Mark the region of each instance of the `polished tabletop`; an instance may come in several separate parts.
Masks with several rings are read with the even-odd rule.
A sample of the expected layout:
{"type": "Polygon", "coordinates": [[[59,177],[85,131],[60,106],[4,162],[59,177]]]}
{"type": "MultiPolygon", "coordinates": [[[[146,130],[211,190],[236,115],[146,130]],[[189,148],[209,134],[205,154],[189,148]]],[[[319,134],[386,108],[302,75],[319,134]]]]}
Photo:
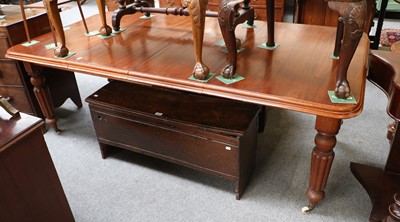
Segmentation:
{"type": "MultiPolygon", "coordinates": [[[[191,28],[189,17],[157,14],[150,19],[140,19],[140,13],[123,17],[120,27],[125,30],[111,38],[103,39],[98,36],[86,37],[83,23],[79,22],[71,25],[65,32],[68,49],[75,54],[67,58],[55,58],[52,50],[46,50],[45,45],[52,43],[53,39],[50,33],[34,39],[41,43],[27,47],[19,45],[9,48],[6,57],[45,66],[89,74],[113,79],[154,85],[234,99],[322,116],[341,119],[354,117],[362,111],[369,49],[369,40],[365,33],[362,38],[349,68],[348,77],[357,104],[334,104],[329,99],[328,90],[334,90],[337,60],[331,58],[334,47],[336,29],[331,27],[283,23],[275,23],[275,40],[279,47],[272,51],[257,47],[267,41],[267,30],[265,21],[255,21],[256,28],[244,28],[239,25],[236,29],[236,37],[241,39],[243,51],[238,54],[238,68],[237,73],[246,79],[229,85],[220,81],[215,77],[208,82],[189,80],[195,62],[191,28]]],[[[228,62],[228,57],[216,43],[222,39],[217,18],[207,18],[206,23],[203,50],[203,62],[210,67],[210,72],[218,74],[228,62]]],[[[100,17],[96,15],[87,19],[89,30],[96,30],[101,26],[100,17]]],[[[107,18],[111,19],[111,14],[107,13],[107,18]]]]}
{"type": "MultiPolygon", "coordinates": [[[[7,52],[6,57],[23,61],[35,88],[36,97],[46,117],[46,123],[59,132],[49,94],[44,84],[44,77],[40,73],[41,67],[45,66],[139,84],[153,85],[197,93],[217,96],[316,115],[315,126],[317,133],[314,140],[315,144],[311,157],[310,182],[306,192],[310,204],[302,208],[302,212],[310,212],[325,196],[325,188],[334,156],[333,150],[336,144],[336,137],[343,119],[354,117],[362,111],[364,98],[369,49],[369,40],[367,34],[363,35],[349,68],[347,76],[356,104],[337,104],[330,101],[327,91],[335,89],[338,60],[331,58],[335,43],[336,29],[329,27],[282,23],[275,23],[275,42],[281,46],[272,51],[257,47],[267,41],[266,21],[255,21],[256,28],[242,28],[240,24],[235,31],[236,37],[240,39],[244,50],[238,54],[237,71],[245,79],[228,85],[214,77],[208,83],[189,79],[195,62],[195,56],[191,30],[191,22],[189,17],[158,15],[150,19],[140,19],[141,14],[127,15],[122,18],[121,25],[124,31],[110,38],[102,39],[98,36],[86,37],[84,25],[80,22],[72,25],[65,31],[66,47],[75,54],[67,58],[55,58],[53,50],[47,50],[44,46],[53,42],[51,33],[35,38],[41,42],[29,47],[18,45],[11,47],[7,52]]],[[[228,55],[214,44],[222,39],[217,18],[207,18],[206,23],[203,50],[203,61],[216,76],[228,62],[228,55]]],[[[87,19],[89,30],[95,30],[101,27],[99,15],[87,19]]],[[[208,106],[198,112],[208,111],[208,106]]],[[[112,18],[110,12],[106,18],[112,18]]]]}

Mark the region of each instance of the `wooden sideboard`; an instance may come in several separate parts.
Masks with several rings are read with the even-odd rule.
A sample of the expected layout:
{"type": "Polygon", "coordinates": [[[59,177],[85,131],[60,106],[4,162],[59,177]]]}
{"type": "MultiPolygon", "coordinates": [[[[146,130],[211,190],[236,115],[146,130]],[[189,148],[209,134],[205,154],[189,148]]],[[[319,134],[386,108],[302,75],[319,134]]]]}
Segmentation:
{"type": "Polygon", "coordinates": [[[374,222],[382,221],[387,222],[395,222],[400,221],[400,130],[399,126],[400,116],[400,66],[397,61],[400,61],[400,53],[394,52],[378,51],[372,51],[368,79],[385,92],[388,97],[387,113],[394,119],[394,123],[388,126],[388,130],[387,137],[389,140],[387,144],[382,145],[391,147],[389,153],[384,169],[372,166],[356,163],[351,163],[350,167],[353,174],[366,190],[372,202],[372,208],[369,221],[374,222]]]}
{"type": "MultiPolygon", "coordinates": [[[[20,62],[10,59],[5,58],[5,54],[8,48],[14,45],[22,43],[27,40],[19,6],[13,5],[3,5],[1,9],[1,13],[6,15],[6,19],[0,20],[0,94],[6,99],[15,107],[22,112],[42,117],[43,114],[35,97],[30,79],[23,66],[20,62]]],[[[68,71],[61,71],[51,68],[45,68],[44,73],[50,82],[47,82],[52,96],[52,100],[55,107],[59,107],[69,96],[79,108],[82,105],[74,74],[68,71]],[[63,79],[63,81],[54,78],[55,74],[63,79]]],[[[47,15],[45,9],[27,9],[26,12],[27,21],[31,38],[50,32],[50,27],[47,15]]]]}
{"type": "Polygon", "coordinates": [[[42,132],[44,122],[39,118],[21,113],[11,118],[0,106],[0,179],[1,183],[0,196],[0,221],[4,222],[27,221],[55,221],[70,222],[74,221],[73,216],[44,139],[42,132]]]}
{"type": "MultiPolygon", "coordinates": [[[[266,15],[267,9],[266,11],[267,1],[265,0],[251,0],[250,5],[254,8],[255,12],[255,18],[259,20],[266,21],[267,19],[267,13],[266,15]]],[[[284,9],[284,0],[275,0],[275,21],[277,22],[281,22],[283,21],[284,9]]],[[[160,0],[160,7],[179,7],[182,1],[178,0],[160,0]]],[[[209,0],[207,7],[207,9],[213,11],[218,12],[218,9],[220,0],[209,0]]]]}

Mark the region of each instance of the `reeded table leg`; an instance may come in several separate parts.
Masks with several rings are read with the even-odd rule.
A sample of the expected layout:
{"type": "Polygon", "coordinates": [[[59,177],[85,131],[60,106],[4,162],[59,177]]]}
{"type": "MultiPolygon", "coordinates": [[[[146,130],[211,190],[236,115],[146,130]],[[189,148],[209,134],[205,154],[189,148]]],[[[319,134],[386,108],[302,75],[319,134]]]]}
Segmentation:
{"type": "Polygon", "coordinates": [[[341,123],[341,119],[335,119],[321,116],[317,116],[315,128],[318,132],[315,138],[315,146],[312,152],[311,165],[310,177],[309,186],[306,192],[306,194],[309,200],[309,206],[303,208],[302,211],[307,212],[311,211],[317,204],[320,201],[324,198],[325,194],[324,190],[327,182],[334,156],[333,148],[335,147],[336,143],[336,136],[339,131],[341,123]]]}
{"type": "Polygon", "coordinates": [[[328,6],[332,9],[338,12],[341,18],[343,19],[344,31],[342,38],[342,42],[339,55],[338,70],[336,78],[336,84],[335,95],[340,98],[348,98],[350,95],[350,85],[347,79],[347,73],[349,66],[363,33],[366,17],[367,9],[365,0],[328,0],[328,6]]]}
{"type": "Polygon", "coordinates": [[[54,109],[50,95],[49,90],[45,84],[45,79],[42,73],[42,67],[36,66],[30,63],[24,62],[24,65],[27,72],[31,77],[31,82],[34,87],[33,90],[37,100],[45,118],[45,123],[53,128],[57,133],[61,132],[57,125],[57,119],[55,118],[54,109]]]}

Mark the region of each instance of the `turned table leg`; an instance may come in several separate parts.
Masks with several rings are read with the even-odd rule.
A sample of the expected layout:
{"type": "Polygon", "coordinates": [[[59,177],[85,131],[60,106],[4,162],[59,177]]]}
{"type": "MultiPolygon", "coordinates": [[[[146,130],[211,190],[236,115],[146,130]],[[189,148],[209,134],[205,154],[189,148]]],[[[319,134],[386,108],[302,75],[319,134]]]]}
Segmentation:
{"type": "Polygon", "coordinates": [[[340,49],[339,55],[338,70],[336,78],[336,82],[335,95],[339,98],[346,98],[350,97],[350,85],[347,79],[347,73],[349,66],[363,33],[366,17],[367,9],[365,0],[331,0],[327,2],[329,7],[330,8],[338,12],[343,21],[344,31],[342,38],[342,43],[340,49]]]}
{"type": "Polygon", "coordinates": [[[31,78],[30,80],[32,85],[34,86],[33,90],[37,100],[45,118],[45,123],[53,128],[57,133],[61,132],[57,125],[57,120],[54,113],[54,108],[49,91],[48,87],[45,84],[45,79],[42,73],[42,67],[36,66],[30,63],[26,62],[24,62],[24,66],[27,72],[31,78]]]}
{"type": "Polygon", "coordinates": [[[58,36],[59,42],[60,40],[60,45],[58,45],[54,51],[55,56],[63,57],[67,55],[68,55],[69,51],[66,46],[65,36],[62,23],[60,16],[58,7],[57,0],[44,0],[44,4],[46,8],[50,22],[53,25],[56,32],[58,36]]]}
{"type": "Polygon", "coordinates": [[[325,194],[324,190],[327,182],[334,156],[333,148],[335,147],[336,143],[336,136],[339,131],[341,123],[341,119],[336,119],[319,116],[317,116],[316,121],[315,128],[318,132],[315,138],[315,146],[312,152],[310,177],[309,186],[306,192],[306,194],[309,200],[309,206],[303,208],[302,211],[307,212],[311,211],[317,204],[320,201],[324,198],[325,194]]]}

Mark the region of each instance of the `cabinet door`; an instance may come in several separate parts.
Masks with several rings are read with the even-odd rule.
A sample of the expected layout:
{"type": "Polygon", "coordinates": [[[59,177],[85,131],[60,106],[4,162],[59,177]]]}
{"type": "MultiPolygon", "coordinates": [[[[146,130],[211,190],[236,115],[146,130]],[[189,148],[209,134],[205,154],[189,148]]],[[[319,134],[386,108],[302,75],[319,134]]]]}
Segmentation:
{"type": "Polygon", "coordinates": [[[299,14],[299,19],[298,23],[307,24],[317,25],[330,26],[337,26],[337,25],[339,14],[329,8],[327,2],[319,0],[298,0],[300,9],[299,14]]]}

